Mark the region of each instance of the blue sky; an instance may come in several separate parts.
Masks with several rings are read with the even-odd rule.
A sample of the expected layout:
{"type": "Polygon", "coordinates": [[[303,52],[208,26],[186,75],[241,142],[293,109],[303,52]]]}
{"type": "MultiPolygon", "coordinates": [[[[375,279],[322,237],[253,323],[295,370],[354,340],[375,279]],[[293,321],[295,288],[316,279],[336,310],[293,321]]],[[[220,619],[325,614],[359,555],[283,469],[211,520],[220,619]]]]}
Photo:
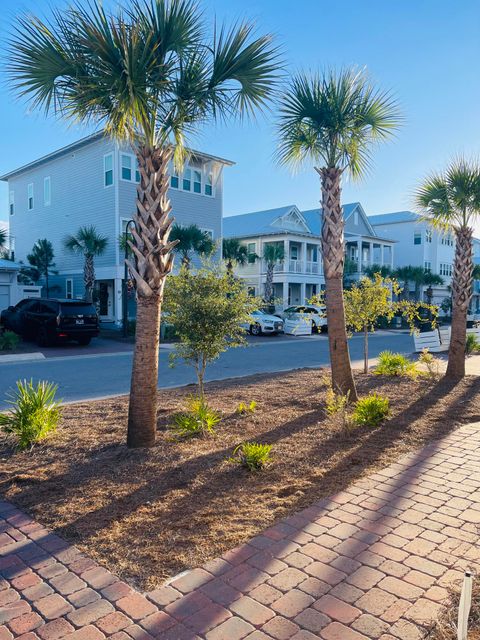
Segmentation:
{"type": "MultiPolygon", "coordinates": [[[[231,20],[246,17],[256,20],[259,31],[273,32],[284,49],[289,71],[348,65],[366,66],[379,85],[393,91],[401,105],[406,120],[396,139],[376,149],[372,173],[360,183],[344,183],[343,202],[361,201],[368,215],[411,208],[411,191],[425,174],[441,167],[455,154],[477,155],[480,147],[480,81],[478,67],[480,56],[480,3],[476,0],[335,0],[305,0],[301,3],[288,0],[204,0],[206,19],[231,20]]],[[[251,123],[207,127],[191,142],[194,147],[234,160],[237,164],[225,172],[225,214],[234,214],[294,203],[301,208],[314,208],[320,197],[317,174],[309,167],[293,177],[287,169],[276,166],[272,158],[276,145],[273,117],[269,115],[251,123]]],[[[90,131],[45,118],[43,114],[31,113],[1,83],[0,88],[0,174],[79,138],[90,131]]],[[[48,12],[49,5],[64,6],[54,0],[10,0],[7,12],[0,19],[0,40],[19,11],[48,12]]],[[[0,219],[7,219],[7,201],[6,186],[0,186],[0,219]]]]}

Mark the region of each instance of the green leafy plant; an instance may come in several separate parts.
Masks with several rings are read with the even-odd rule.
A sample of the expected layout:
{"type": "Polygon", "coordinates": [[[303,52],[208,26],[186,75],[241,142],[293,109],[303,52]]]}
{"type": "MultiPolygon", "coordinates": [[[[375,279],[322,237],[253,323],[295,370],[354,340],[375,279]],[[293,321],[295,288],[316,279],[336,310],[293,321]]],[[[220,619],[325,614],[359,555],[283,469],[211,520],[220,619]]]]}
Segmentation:
{"type": "Polygon", "coordinates": [[[6,434],[15,438],[19,449],[26,449],[45,438],[57,428],[61,413],[60,403],[55,398],[58,386],[46,381],[41,381],[34,385],[32,380],[28,381],[17,381],[17,391],[9,395],[8,403],[12,408],[8,411],[0,414],[0,426],[6,434]]]}
{"type": "Polygon", "coordinates": [[[257,405],[256,401],[252,400],[249,404],[242,402],[239,403],[236,409],[236,413],[240,415],[245,415],[252,414],[255,412],[257,405]]]}
{"type": "Polygon", "coordinates": [[[192,396],[188,399],[186,410],[178,413],[173,416],[173,421],[171,427],[180,437],[185,438],[215,434],[215,426],[221,421],[221,416],[209,406],[203,397],[192,396]]]}
{"type": "Polygon", "coordinates": [[[323,376],[323,382],[327,387],[325,400],[327,413],[331,416],[337,415],[340,419],[343,431],[346,433],[350,432],[352,428],[352,422],[348,410],[350,398],[349,392],[343,394],[334,390],[332,385],[331,380],[328,376],[323,376]]]}
{"type": "Polygon", "coordinates": [[[480,343],[475,335],[471,333],[470,333],[466,335],[466,339],[465,354],[470,355],[477,352],[480,352],[480,343]]]}
{"type": "Polygon", "coordinates": [[[271,462],[271,455],[272,445],[264,444],[253,442],[246,442],[237,446],[230,461],[242,465],[250,471],[256,471],[262,469],[271,462]]]}
{"type": "Polygon", "coordinates": [[[420,354],[418,362],[425,367],[426,371],[428,377],[434,379],[438,378],[439,374],[439,360],[432,355],[429,351],[428,348],[424,348],[420,354]]]}
{"type": "Polygon", "coordinates": [[[405,376],[413,378],[419,377],[420,373],[415,362],[413,362],[406,357],[399,353],[394,353],[387,350],[380,353],[378,363],[374,370],[375,375],[400,376],[405,376]]]}
{"type": "Polygon", "coordinates": [[[20,337],[15,333],[11,331],[6,331],[0,335],[0,351],[10,351],[16,349],[20,341],[20,337]]]}
{"type": "Polygon", "coordinates": [[[390,406],[388,398],[382,396],[374,392],[368,396],[360,399],[356,402],[352,416],[353,421],[356,425],[361,426],[366,425],[375,427],[382,423],[385,418],[390,414],[390,406]]]}

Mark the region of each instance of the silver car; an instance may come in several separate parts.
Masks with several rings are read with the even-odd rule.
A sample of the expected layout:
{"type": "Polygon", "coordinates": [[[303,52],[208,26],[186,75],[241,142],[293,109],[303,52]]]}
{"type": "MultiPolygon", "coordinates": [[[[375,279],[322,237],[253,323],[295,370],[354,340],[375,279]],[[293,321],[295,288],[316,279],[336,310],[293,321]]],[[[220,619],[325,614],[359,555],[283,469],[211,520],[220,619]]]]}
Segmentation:
{"type": "Polygon", "coordinates": [[[251,335],[258,336],[264,334],[277,334],[284,331],[284,323],[282,319],[277,316],[270,315],[258,310],[251,313],[251,323],[241,325],[250,332],[251,335]]]}

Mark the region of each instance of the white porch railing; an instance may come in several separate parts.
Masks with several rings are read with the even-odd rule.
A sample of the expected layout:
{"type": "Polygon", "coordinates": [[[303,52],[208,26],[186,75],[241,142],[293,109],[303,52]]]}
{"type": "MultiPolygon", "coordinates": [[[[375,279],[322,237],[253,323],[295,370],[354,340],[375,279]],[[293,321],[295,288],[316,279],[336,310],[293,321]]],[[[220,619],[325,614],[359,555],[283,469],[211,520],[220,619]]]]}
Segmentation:
{"type": "Polygon", "coordinates": [[[320,264],[319,262],[311,261],[307,261],[306,264],[306,273],[309,274],[319,274],[320,272],[320,264]]]}
{"type": "Polygon", "coordinates": [[[302,273],[303,271],[303,262],[298,260],[292,260],[292,258],[289,262],[289,271],[291,272],[298,273],[302,273]]]}

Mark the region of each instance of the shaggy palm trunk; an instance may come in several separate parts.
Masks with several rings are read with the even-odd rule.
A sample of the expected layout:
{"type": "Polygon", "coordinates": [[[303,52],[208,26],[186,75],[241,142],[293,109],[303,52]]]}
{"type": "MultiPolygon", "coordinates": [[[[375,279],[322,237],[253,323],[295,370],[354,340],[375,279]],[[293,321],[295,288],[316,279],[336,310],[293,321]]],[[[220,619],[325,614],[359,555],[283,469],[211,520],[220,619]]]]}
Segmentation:
{"type": "Polygon", "coordinates": [[[448,364],[445,377],[454,378],[460,378],[465,376],[465,358],[467,314],[471,298],[472,289],[473,253],[472,245],[473,229],[464,226],[457,230],[454,266],[452,282],[452,315],[451,338],[448,357],[448,364]]]}
{"type": "Polygon", "coordinates": [[[93,300],[93,292],[95,283],[95,279],[94,260],[92,254],[85,254],[84,265],[84,275],[85,297],[86,301],[91,303],[93,300]]]}
{"type": "Polygon", "coordinates": [[[335,391],[348,396],[350,401],[358,400],[351,367],[347,338],[343,292],[343,275],[345,254],[344,239],[344,221],[341,203],[341,190],[340,183],[342,171],[336,168],[325,168],[318,170],[321,176],[323,217],[321,243],[326,287],[325,300],[327,315],[329,346],[332,374],[332,384],[335,391]]]}
{"type": "Polygon", "coordinates": [[[265,302],[270,303],[272,299],[273,295],[273,280],[274,264],[268,262],[267,267],[265,287],[265,302]]]}
{"type": "Polygon", "coordinates": [[[170,216],[171,206],[167,194],[169,185],[168,164],[172,154],[171,149],[143,146],[136,149],[141,179],[137,189],[136,213],[133,217],[135,223],[132,232],[132,240],[127,240],[134,256],[126,261],[130,271],[136,282],[137,304],[136,336],[131,381],[127,443],[129,447],[150,447],[155,443],[156,429],[158,371],[158,357],[161,305],[165,280],[173,265],[173,247],[178,243],[168,241],[173,220],[170,216]]]}

